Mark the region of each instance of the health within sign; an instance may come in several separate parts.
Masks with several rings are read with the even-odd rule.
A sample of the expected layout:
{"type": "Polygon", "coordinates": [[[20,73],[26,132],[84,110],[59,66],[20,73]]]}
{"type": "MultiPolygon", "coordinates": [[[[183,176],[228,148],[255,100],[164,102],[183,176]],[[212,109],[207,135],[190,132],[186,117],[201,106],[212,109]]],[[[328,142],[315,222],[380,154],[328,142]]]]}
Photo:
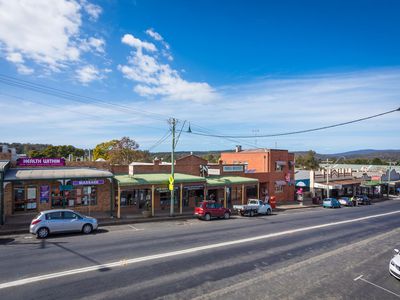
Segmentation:
{"type": "Polygon", "coordinates": [[[50,166],[65,166],[65,159],[61,158],[20,158],[16,161],[18,166],[29,167],[50,166]]]}

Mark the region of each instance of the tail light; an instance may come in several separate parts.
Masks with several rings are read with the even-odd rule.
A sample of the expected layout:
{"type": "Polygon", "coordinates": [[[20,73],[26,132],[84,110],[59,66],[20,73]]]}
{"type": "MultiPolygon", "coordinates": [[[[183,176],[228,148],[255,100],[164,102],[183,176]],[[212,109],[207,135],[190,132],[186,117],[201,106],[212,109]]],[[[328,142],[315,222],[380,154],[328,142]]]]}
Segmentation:
{"type": "Polygon", "coordinates": [[[39,219],[35,219],[37,220],[33,220],[31,223],[31,225],[34,225],[39,223],[40,222],[42,221],[39,219]]]}

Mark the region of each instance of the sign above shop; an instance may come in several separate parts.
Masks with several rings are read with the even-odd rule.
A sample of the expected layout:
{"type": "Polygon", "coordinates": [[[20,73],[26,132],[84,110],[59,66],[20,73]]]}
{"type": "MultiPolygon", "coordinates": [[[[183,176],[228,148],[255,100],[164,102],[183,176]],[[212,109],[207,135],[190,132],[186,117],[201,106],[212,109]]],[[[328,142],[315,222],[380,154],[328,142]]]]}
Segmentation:
{"type": "Polygon", "coordinates": [[[79,186],[84,185],[82,186],[89,185],[100,185],[104,184],[105,181],[103,180],[81,180],[77,181],[73,181],[72,184],[74,186],[79,186]]]}
{"type": "Polygon", "coordinates": [[[73,190],[73,186],[71,185],[60,185],[60,191],[69,191],[73,190]]]}
{"type": "Polygon", "coordinates": [[[223,166],[223,172],[243,172],[244,170],[243,165],[238,165],[240,166],[223,166]]]}
{"type": "Polygon", "coordinates": [[[30,167],[38,167],[45,166],[43,167],[56,166],[65,166],[65,159],[63,158],[19,158],[17,161],[17,166],[30,167]]]}

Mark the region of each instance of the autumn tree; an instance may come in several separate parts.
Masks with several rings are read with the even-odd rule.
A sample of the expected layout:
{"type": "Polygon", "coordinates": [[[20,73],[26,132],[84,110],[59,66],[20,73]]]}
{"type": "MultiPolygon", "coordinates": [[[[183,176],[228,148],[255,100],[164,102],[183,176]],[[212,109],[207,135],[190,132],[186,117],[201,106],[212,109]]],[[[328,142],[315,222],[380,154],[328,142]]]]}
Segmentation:
{"type": "Polygon", "coordinates": [[[144,151],[138,150],[139,144],[134,140],[128,137],[124,137],[119,140],[113,140],[106,142],[100,144],[95,147],[94,152],[94,159],[102,158],[106,160],[110,161],[111,164],[120,164],[124,165],[129,164],[134,161],[138,161],[145,162],[151,161],[150,155],[148,151],[144,151]]]}

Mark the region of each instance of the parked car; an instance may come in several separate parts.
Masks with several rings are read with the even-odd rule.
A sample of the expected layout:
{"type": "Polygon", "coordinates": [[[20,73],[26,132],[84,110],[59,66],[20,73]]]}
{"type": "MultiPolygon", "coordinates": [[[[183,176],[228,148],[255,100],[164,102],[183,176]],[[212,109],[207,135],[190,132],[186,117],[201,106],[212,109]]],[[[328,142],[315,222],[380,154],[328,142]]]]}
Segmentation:
{"type": "Polygon", "coordinates": [[[54,233],[77,232],[82,232],[86,234],[90,233],[98,228],[98,223],[96,219],[91,217],[85,216],[81,214],[71,210],[65,209],[56,209],[41,212],[31,221],[30,228],[30,233],[34,234],[39,238],[46,238],[50,234],[54,233]]]}
{"type": "Polygon", "coordinates": [[[323,201],[323,207],[326,208],[340,208],[341,206],[341,205],[337,199],[335,198],[325,198],[323,201]]]}
{"type": "Polygon", "coordinates": [[[272,213],[272,209],[270,205],[269,204],[257,199],[249,199],[247,205],[234,205],[233,208],[236,211],[242,216],[247,215],[252,217],[253,216],[257,214],[260,214],[269,215],[272,213]]]}
{"type": "Polygon", "coordinates": [[[367,195],[357,195],[356,197],[357,201],[357,204],[360,205],[371,205],[371,199],[366,196],[367,195]]]}
{"type": "Polygon", "coordinates": [[[207,221],[211,220],[211,218],[220,218],[229,219],[231,215],[231,213],[230,209],[223,207],[223,205],[214,201],[202,201],[195,207],[194,214],[197,218],[206,220],[207,221]]]}
{"type": "Polygon", "coordinates": [[[394,249],[394,255],[390,261],[389,268],[389,273],[396,278],[400,280],[400,254],[398,249],[394,249]]]}
{"type": "Polygon", "coordinates": [[[339,203],[343,206],[353,206],[353,203],[349,197],[342,197],[338,199],[339,203]]]}

